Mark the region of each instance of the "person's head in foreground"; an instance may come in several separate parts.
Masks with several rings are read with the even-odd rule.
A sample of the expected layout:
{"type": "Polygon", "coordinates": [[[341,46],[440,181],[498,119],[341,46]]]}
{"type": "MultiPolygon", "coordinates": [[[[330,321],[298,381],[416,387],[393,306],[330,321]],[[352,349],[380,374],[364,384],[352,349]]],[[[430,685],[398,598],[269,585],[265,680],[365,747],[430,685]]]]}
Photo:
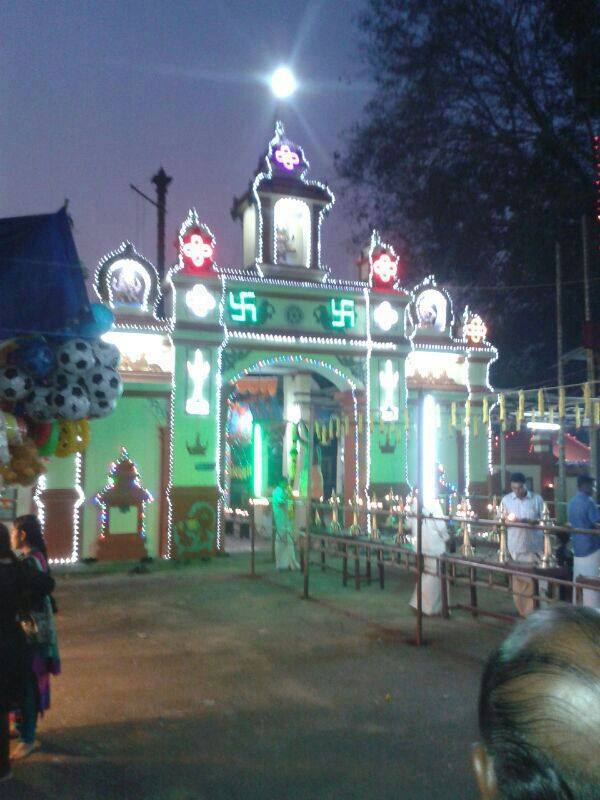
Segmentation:
{"type": "Polygon", "coordinates": [[[594,479],[592,476],[583,474],[585,475],[579,475],[577,479],[577,484],[578,490],[590,496],[592,496],[594,492],[594,479]]]}
{"type": "Polygon", "coordinates": [[[40,522],[36,516],[32,514],[28,514],[17,517],[14,521],[11,534],[12,546],[15,551],[23,551],[40,550],[46,559],[47,557],[47,552],[40,522]]]}
{"type": "Polygon", "coordinates": [[[593,609],[567,607],[538,611],[521,622],[488,660],[482,679],[479,707],[479,723],[482,742],[474,748],[473,757],[475,772],[482,799],[515,800],[598,800],[600,796],[600,614],[593,609]]]}
{"type": "Polygon", "coordinates": [[[522,499],[527,496],[527,492],[526,479],[524,473],[516,472],[510,475],[510,480],[511,490],[518,498],[522,499]]]}

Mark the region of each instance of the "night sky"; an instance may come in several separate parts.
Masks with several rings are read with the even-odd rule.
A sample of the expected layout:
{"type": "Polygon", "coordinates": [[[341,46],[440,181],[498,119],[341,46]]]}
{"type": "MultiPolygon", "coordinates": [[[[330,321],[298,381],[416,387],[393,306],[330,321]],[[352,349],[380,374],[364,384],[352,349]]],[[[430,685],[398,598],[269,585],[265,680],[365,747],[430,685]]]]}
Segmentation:
{"type": "MultiPolygon", "coordinates": [[[[333,151],[341,146],[341,136],[359,117],[371,91],[364,78],[356,16],[364,4],[358,0],[297,2],[225,0],[221,2],[160,2],[156,0],[41,2],[6,0],[1,7],[0,100],[0,218],[56,211],[68,197],[79,254],[91,271],[101,256],[129,238],[145,256],[156,261],[155,209],[129,190],[130,181],[153,197],[155,189],[149,180],[161,164],[174,179],[169,191],[167,226],[168,260],[173,260],[175,233],[192,204],[217,237],[217,261],[225,266],[241,264],[241,230],[229,216],[233,196],[242,194],[272,133],[275,103],[264,80],[279,63],[292,65],[302,86],[283,115],[287,134],[304,148],[311,165],[309,176],[327,180],[336,191],[333,151]]],[[[348,209],[337,203],[324,226],[324,260],[337,275],[354,276],[355,247],[351,245],[352,220],[348,209]]]]}

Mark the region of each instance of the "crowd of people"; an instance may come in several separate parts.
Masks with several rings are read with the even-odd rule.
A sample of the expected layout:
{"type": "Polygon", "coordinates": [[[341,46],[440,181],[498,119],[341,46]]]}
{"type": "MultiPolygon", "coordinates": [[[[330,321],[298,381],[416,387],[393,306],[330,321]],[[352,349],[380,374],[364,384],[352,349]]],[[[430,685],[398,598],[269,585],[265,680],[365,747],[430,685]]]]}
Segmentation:
{"type": "MultiPolygon", "coordinates": [[[[482,679],[479,704],[480,743],[473,750],[473,765],[482,800],[540,798],[547,800],[600,800],[600,592],[583,592],[584,607],[562,606],[534,612],[531,578],[521,577],[513,585],[515,604],[523,619],[488,660],[482,679]]],[[[35,736],[38,720],[50,706],[50,677],[61,672],[54,615],[56,608],[52,594],[54,587],[40,522],[33,514],[16,518],[11,531],[0,522],[0,783],[11,778],[11,762],[25,758],[40,746],[35,736]]],[[[599,530],[598,534],[571,533],[575,575],[597,576],[600,568],[600,513],[593,497],[593,479],[580,475],[577,494],[568,503],[568,519],[572,529],[599,530]]],[[[294,545],[293,499],[284,481],[273,494],[277,566],[281,569],[298,569],[294,545]]],[[[503,498],[503,508],[513,523],[536,522],[542,518],[543,501],[527,488],[524,476],[516,472],[511,477],[511,492],[503,498]]],[[[508,548],[514,561],[535,564],[543,551],[543,533],[514,525],[508,527],[508,548]]],[[[443,521],[429,518],[423,521],[423,551],[426,559],[442,553],[449,535],[443,521]]],[[[438,613],[438,581],[433,574],[431,586],[423,580],[423,612],[438,613]]],[[[441,507],[428,509],[434,518],[441,516],[441,507]]]]}
{"type": "MultiPolygon", "coordinates": [[[[577,478],[577,493],[570,499],[567,509],[568,524],[574,529],[590,531],[598,529],[598,533],[581,533],[563,534],[561,550],[564,554],[567,541],[570,537],[573,554],[573,580],[580,576],[600,578],[600,512],[593,498],[594,482],[593,477],[583,474],[577,478]]],[[[538,523],[542,519],[544,506],[542,498],[527,487],[525,475],[514,472],[511,476],[511,492],[502,499],[502,507],[510,521],[514,523],[538,523]]],[[[508,549],[512,559],[519,563],[535,565],[540,561],[544,547],[544,536],[542,530],[512,525],[507,528],[508,549]]],[[[534,584],[531,578],[523,576],[513,576],[513,594],[516,608],[521,617],[527,616],[534,608],[534,584]]],[[[600,609],[600,592],[589,589],[583,589],[583,606],[600,609]]],[[[540,581],[540,589],[544,590],[544,583],[540,581]]]]}
{"type": "Polygon", "coordinates": [[[23,515],[14,520],[11,532],[0,522],[0,782],[11,778],[11,762],[25,758],[40,746],[36,736],[38,719],[50,706],[50,676],[60,674],[60,662],[54,616],[56,607],[52,597],[54,581],[50,573],[46,548],[39,520],[33,515],[23,515]]]}

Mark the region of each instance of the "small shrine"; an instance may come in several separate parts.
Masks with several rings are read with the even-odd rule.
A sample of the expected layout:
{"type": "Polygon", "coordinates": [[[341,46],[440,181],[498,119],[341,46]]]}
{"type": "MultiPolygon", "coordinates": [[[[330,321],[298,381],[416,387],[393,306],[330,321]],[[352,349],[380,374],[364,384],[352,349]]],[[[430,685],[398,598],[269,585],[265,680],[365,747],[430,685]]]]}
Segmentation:
{"type": "Polygon", "coordinates": [[[100,530],[97,554],[98,560],[138,560],[148,556],[145,541],[145,504],[153,501],[152,494],[143,488],[135,463],[130,458],[125,447],[121,447],[121,457],[111,465],[108,485],[94,497],[95,501],[100,507],[100,530]]]}

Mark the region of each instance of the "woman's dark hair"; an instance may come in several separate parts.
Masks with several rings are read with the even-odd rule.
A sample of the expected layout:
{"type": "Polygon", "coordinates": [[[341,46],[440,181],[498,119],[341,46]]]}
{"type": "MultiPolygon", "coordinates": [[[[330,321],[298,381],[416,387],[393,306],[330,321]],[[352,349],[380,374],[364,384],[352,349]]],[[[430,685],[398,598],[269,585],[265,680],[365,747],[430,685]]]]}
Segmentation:
{"type": "Polygon", "coordinates": [[[40,550],[47,562],[48,558],[46,545],[39,520],[34,514],[28,514],[17,517],[13,522],[16,528],[24,533],[28,546],[35,550],[40,550]]]}
{"type": "Polygon", "coordinates": [[[0,559],[9,559],[12,561],[16,561],[16,557],[11,548],[10,533],[6,525],[0,522],[0,559]]]}
{"type": "Polygon", "coordinates": [[[493,760],[500,798],[504,800],[600,800],[600,767],[598,760],[600,733],[600,615],[588,608],[562,607],[536,612],[520,623],[488,661],[483,674],[479,703],[479,727],[486,749],[493,760]]]}

